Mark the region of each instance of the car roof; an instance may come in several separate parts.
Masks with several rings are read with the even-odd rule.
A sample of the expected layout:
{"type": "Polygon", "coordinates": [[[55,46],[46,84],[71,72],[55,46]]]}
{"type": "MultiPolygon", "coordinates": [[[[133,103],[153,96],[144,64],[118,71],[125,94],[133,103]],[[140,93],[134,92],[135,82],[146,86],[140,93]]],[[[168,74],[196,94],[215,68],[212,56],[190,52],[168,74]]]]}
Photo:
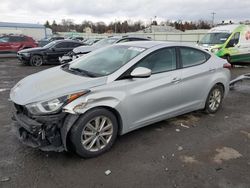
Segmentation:
{"type": "Polygon", "coordinates": [[[179,45],[177,46],[181,45],[174,42],[170,42],[158,41],[132,41],[134,42],[119,43],[115,45],[122,45],[134,47],[149,48],[151,48],[158,45],[163,45],[165,44],[167,46],[174,46],[179,45]]]}
{"type": "Polygon", "coordinates": [[[63,40],[58,40],[52,41],[56,43],[68,42],[81,43],[82,43],[82,42],[74,40],[68,39],[61,39],[63,40]]]}
{"type": "Polygon", "coordinates": [[[203,49],[193,44],[184,44],[180,42],[175,42],[159,41],[132,41],[134,42],[118,43],[114,45],[118,46],[117,45],[119,46],[120,45],[134,47],[144,48],[148,49],[156,46],[167,47],[173,47],[177,46],[184,47],[188,47],[197,49],[201,51],[203,51],[209,54],[211,54],[207,51],[206,51],[203,49]]]}

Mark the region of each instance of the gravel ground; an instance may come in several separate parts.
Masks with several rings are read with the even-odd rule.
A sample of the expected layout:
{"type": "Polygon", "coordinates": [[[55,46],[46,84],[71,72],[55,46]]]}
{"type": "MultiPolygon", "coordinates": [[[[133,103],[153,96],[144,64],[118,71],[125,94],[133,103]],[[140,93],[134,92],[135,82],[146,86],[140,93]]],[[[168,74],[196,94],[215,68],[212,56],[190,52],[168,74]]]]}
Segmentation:
{"type": "MultiPolygon", "coordinates": [[[[10,88],[14,86],[16,82],[26,76],[44,69],[50,66],[34,67],[22,66],[14,58],[0,59],[0,124],[1,128],[0,135],[0,187],[16,187],[21,188],[46,187],[97,187],[129,187],[199,188],[250,188],[250,182],[250,100],[250,81],[245,81],[232,90],[224,101],[223,106],[215,115],[208,115],[198,111],[157,123],[119,137],[111,151],[99,157],[91,159],[82,159],[75,155],[70,153],[43,152],[23,145],[17,140],[12,131],[11,110],[11,104],[8,100],[10,88]]],[[[235,67],[232,71],[232,77],[245,73],[250,73],[250,67],[235,67]]]]}

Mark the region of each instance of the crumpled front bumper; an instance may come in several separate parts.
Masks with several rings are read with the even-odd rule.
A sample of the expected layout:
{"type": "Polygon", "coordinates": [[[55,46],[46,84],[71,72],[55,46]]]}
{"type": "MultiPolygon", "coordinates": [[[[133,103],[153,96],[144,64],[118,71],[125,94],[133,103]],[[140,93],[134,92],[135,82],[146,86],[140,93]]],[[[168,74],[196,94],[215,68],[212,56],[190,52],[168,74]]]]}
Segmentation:
{"type": "Polygon", "coordinates": [[[25,113],[25,111],[21,111],[20,109],[15,111],[13,115],[14,125],[13,127],[16,134],[20,141],[26,145],[30,146],[34,148],[38,148],[44,151],[55,151],[60,152],[66,150],[61,134],[61,129],[63,125],[63,121],[66,115],[66,114],[62,113],[53,115],[39,116],[30,116],[25,113]]]}

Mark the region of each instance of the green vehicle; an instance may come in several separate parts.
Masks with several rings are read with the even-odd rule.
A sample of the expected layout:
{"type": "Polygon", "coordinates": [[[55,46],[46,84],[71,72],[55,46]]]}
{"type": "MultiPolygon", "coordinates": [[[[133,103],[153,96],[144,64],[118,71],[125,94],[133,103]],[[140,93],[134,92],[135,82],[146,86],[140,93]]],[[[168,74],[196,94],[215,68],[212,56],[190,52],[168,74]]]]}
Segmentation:
{"type": "Polygon", "coordinates": [[[218,56],[226,59],[230,63],[235,63],[250,62],[250,27],[249,25],[237,24],[232,24],[230,25],[225,25],[212,28],[198,43],[198,45],[204,49],[216,54],[218,56]]]}

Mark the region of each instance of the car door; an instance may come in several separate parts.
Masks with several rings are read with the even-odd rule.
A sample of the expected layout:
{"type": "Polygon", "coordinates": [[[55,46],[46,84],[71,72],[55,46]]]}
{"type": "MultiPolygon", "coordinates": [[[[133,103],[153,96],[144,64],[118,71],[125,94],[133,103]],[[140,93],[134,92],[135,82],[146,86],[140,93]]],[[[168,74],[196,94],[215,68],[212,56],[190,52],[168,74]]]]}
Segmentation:
{"type": "Polygon", "coordinates": [[[127,114],[125,119],[128,121],[129,129],[134,129],[159,120],[163,119],[172,114],[178,112],[180,104],[179,105],[180,96],[181,98],[179,83],[180,72],[177,68],[176,53],[176,48],[166,48],[154,52],[149,55],[142,60],[133,67],[131,71],[138,67],[144,67],[148,68],[152,70],[152,75],[148,78],[137,78],[120,80],[118,85],[123,85],[126,91],[126,98],[122,101],[122,105],[126,110],[127,114]]]}
{"type": "Polygon", "coordinates": [[[10,53],[12,50],[9,40],[11,38],[8,36],[4,36],[0,37],[0,53],[10,53]]]}
{"type": "Polygon", "coordinates": [[[69,42],[63,41],[61,42],[60,42],[56,44],[51,48],[48,50],[47,55],[48,61],[53,62],[57,62],[59,57],[63,56],[63,55],[69,51],[69,42]]]}
{"type": "Polygon", "coordinates": [[[240,57],[240,55],[243,51],[242,52],[243,48],[242,49],[240,45],[239,46],[240,33],[241,32],[236,32],[236,34],[235,32],[229,41],[226,46],[227,49],[229,54],[232,61],[237,61],[240,57]]]}
{"type": "Polygon", "coordinates": [[[209,85],[205,83],[209,83],[212,77],[211,77],[215,70],[211,65],[212,64],[207,62],[208,60],[211,56],[207,53],[203,51],[194,48],[186,47],[180,47],[179,50],[180,61],[182,65],[181,74],[181,82],[180,86],[181,90],[181,98],[180,102],[182,105],[182,109],[185,111],[191,111],[196,109],[199,108],[202,103],[208,94],[209,86],[209,85]]]}

